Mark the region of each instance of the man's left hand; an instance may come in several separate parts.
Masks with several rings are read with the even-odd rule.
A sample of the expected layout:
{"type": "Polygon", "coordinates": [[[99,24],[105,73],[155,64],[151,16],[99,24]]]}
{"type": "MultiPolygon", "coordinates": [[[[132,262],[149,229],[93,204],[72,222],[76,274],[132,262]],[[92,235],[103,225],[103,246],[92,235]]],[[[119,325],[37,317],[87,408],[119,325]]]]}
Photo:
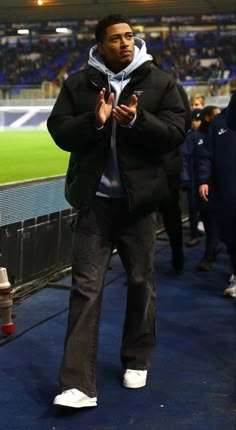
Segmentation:
{"type": "Polygon", "coordinates": [[[136,114],[137,111],[138,99],[136,95],[132,95],[131,101],[130,102],[128,106],[124,105],[117,106],[112,110],[113,118],[121,125],[127,126],[134,118],[136,114]]]}

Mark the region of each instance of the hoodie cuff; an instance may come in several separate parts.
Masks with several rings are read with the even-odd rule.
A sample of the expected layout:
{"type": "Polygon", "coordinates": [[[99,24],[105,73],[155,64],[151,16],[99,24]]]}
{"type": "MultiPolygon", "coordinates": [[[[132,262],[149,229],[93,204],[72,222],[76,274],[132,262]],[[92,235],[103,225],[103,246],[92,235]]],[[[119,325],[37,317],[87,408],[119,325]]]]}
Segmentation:
{"type": "Polygon", "coordinates": [[[99,131],[103,129],[104,127],[104,125],[103,125],[99,127],[96,127],[96,130],[99,131]]]}
{"type": "Polygon", "coordinates": [[[131,122],[129,124],[125,125],[121,125],[121,127],[128,128],[132,128],[135,122],[137,117],[137,113],[135,113],[135,115],[131,122]]]}

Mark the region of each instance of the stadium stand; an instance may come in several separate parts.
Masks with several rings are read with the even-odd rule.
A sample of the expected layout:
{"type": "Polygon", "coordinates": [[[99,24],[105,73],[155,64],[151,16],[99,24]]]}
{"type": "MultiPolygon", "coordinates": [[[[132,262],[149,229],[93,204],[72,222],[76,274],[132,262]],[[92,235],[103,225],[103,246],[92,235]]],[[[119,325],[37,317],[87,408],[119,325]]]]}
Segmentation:
{"type": "MultiPolygon", "coordinates": [[[[209,31],[204,25],[196,31],[194,27],[188,30],[172,30],[170,25],[168,30],[163,31],[159,30],[157,37],[153,37],[148,29],[142,33],[148,46],[154,53],[157,64],[172,75],[184,85],[196,85],[200,83],[207,84],[212,95],[220,94],[220,87],[235,75],[235,30],[222,28],[209,31]]],[[[82,40],[72,37],[61,37],[49,36],[29,38],[13,38],[12,42],[10,36],[0,48],[0,85],[3,98],[14,96],[15,87],[19,88],[28,85],[41,85],[43,81],[53,82],[55,86],[60,86],[64,78],[80,68],[86,60],[86,54],[91,44],[91,36],[89,32],[82,40]]],[[[140,36],[138,30],[135,35],[140,36]]]]}

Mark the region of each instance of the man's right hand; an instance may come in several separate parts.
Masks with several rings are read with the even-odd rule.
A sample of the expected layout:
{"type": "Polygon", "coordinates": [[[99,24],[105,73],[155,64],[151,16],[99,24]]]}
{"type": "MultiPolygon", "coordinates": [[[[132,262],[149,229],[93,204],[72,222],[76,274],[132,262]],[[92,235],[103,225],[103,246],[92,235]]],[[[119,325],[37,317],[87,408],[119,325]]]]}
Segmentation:
{"type": "Polygon", "coordinates": [[[208,198],[209,188],[208,184],[203,184],[199,186],[199,192],[200,196],[203,200],[208,201],[208,198]]]}
{"type": "Polygon", "coordinates": [[[111,93],[108,98],[107,102],[105,101],[105,97],[104,97],[106,89],[104,87],[100,92],[97,101],[95,109],[96,125],[97,128],[102,127],[110,116],[112,112],[113,105],[114,99],[114,93],[111,93]]]}

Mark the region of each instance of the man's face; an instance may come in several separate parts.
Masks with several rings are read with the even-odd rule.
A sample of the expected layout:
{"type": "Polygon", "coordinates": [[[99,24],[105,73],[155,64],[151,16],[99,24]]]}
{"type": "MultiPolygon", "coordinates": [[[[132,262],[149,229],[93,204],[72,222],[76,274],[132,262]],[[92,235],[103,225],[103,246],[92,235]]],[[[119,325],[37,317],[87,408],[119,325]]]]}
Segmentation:
{"type": "Polygon", "coordinates": [[[103,57],[105,63],[109,69],[115,73],[117,73],[125,68],[132,62],[134,55],[134,38],[132,30],[127,23],[119,23],[107,27],[106,32],[106,36],[103,42],[98,42],[98,47],[99,51],[103,57]]]}

